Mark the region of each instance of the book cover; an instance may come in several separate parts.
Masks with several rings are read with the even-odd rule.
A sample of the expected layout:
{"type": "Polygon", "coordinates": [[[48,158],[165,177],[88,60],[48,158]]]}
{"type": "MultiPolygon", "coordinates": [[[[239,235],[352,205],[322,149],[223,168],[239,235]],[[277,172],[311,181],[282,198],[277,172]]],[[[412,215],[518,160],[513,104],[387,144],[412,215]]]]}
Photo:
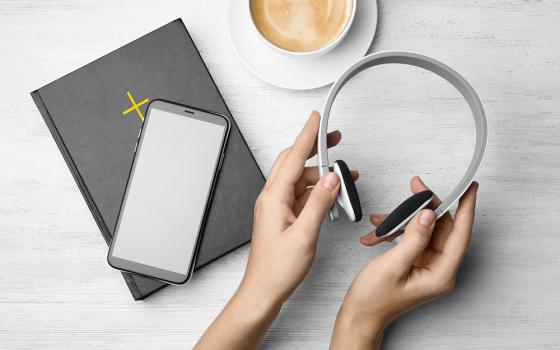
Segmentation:
{"type": "MultiPolygon", "coordinates": [[[[110,243],[132,162],[136,140],[149,101],[160,98],[212,111],[227,116],[232,124],[221,172],[218,180],[196,263],[197,269],[224,255],[249,241],[251,237],[254,203],[264,184],[264,178],[237,126],[182,21],[178,19],[154,31],[31,93],[33,98],[62,154],[107,243],[110,243]]],[[[132,274],[122,273],[135,300],[142,299],[164,287],[164,283],[132,274]]]]}

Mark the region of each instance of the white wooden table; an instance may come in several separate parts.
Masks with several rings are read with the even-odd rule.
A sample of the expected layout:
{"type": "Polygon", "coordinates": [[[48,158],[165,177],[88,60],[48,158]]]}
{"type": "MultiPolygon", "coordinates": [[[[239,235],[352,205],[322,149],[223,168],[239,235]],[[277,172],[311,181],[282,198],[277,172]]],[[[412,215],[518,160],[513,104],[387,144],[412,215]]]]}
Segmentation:
{"type": "MultiPolygon", "coordinates": [[[[239,282],[247,259],[248,245],[198,272],[191,285],[167,288],[142,302],[134,302],[119,273],[108,266],[105,259],[107,248],[47,128],[29,96],[29,92],[178,17],[182,16],[262,169],[267,172],[277,152],[291,141],[311,109],[320,109],[327,88],[298,93],[279,89],[258,80],[245,70],[230,47],[225,29],[225,0],[138,1],[122,0],[1,0],[0,7],[0,349],[57,348],[165,349],[191,347],[229,298],[239,282]]],[[[385,348],[533,349],[560,348],[560,179],[560,1],[519,1],[379,0],[379,30],[370,50],[405,49],[429,54],[449,64],[469,78],[486,103],[491,128],[489,151],[479,178],[481,184],[474,236],[454,293],[404,316],[386,331],[385,348]]],[[[362,171],[359,186],[366,212],[388,210],[408,195],[408,178],[419,173],[440,194],[451,189],[466,166],[473,146],[472,122],[465,105],[452,90],[439,80],[411,69],[390,67],[364,73],[345,90],[336,106],[331,124],[345,132],[345,142],[332,154],[362,171]]],[[[284,307],[265,340],[265,349],[316,349],[327,348],[336,311],[353,276],[365,262],[391,247],[366,248],[359,245],[358,236],[369,229],[368,223],[352,224],[343,221],[324,225],[317,259],[309,276],[284,307]]]]}

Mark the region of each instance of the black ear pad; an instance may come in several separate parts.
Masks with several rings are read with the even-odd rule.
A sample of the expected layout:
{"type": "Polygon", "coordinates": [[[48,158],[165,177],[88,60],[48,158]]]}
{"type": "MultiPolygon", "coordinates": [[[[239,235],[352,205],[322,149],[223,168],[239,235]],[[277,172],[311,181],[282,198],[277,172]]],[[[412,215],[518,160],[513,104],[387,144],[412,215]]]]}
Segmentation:
{"type": "Polygon", "coordinates": [[[410,221],[414,215],[429,204],[433,197],[433,191],[427,190],[415,194],[406,200],[390,213],[387,217],[377,228],[375,233],[377,237],[382,237],[393,233],[399,230],[410,221]]]}
{"type": "Polygon", "coordinates": [[[356,222],[361,220],[362,216],[362,211],[358,193],[356,188],[350,171],[345,162],[341,160],[337,160],[334,164],[335,171],[341,178],[341,189],[339,193],[338,203],[346,212],[352,221],[356,222]]]}

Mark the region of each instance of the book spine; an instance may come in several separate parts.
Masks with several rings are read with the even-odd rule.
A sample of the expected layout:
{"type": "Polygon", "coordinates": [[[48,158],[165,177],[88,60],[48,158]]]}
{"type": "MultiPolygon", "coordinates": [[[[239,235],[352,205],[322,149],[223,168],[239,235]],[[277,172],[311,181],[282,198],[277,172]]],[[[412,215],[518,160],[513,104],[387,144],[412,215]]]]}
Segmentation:
{"type": "MultiPolygon", "coordinates": [[[[107,226],[102,218],[100,213],[79,172],[64,142],[53,121],[43,100],[40,95],[39,90],[31,91],[31,97],[39,110],[65,161],[73,177],[77,184],[79,189],[87,204],[108,246],[112,239],[107,226]]],[[[131,274],[127,273],[123,273],[123,276],[128,287],[135,300],[142,300],[145,296],[141,295],[135,282],[131,274]]]]}

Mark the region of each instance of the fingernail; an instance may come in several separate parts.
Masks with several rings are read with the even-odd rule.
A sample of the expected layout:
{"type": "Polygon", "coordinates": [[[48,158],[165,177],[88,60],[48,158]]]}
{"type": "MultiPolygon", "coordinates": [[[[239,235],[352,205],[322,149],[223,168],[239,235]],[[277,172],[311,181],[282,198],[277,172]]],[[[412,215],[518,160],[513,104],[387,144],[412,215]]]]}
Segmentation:
{"type": "Polygon", "coordinates": [[[429,210],[425,210],[421,212],[421,214],[419,220],[420,225],[427,227],[430,227],[433,223],[435,219],[435,216],[433,211],[429,210]]]}
{"type": "Polygon", "coordinates": [[[321,181],[323,187],[329,190],[333,190],[338,184],[339,180],[338,176],[334,173],[330,172],[323,176],[323,177],[321,181]]]}

